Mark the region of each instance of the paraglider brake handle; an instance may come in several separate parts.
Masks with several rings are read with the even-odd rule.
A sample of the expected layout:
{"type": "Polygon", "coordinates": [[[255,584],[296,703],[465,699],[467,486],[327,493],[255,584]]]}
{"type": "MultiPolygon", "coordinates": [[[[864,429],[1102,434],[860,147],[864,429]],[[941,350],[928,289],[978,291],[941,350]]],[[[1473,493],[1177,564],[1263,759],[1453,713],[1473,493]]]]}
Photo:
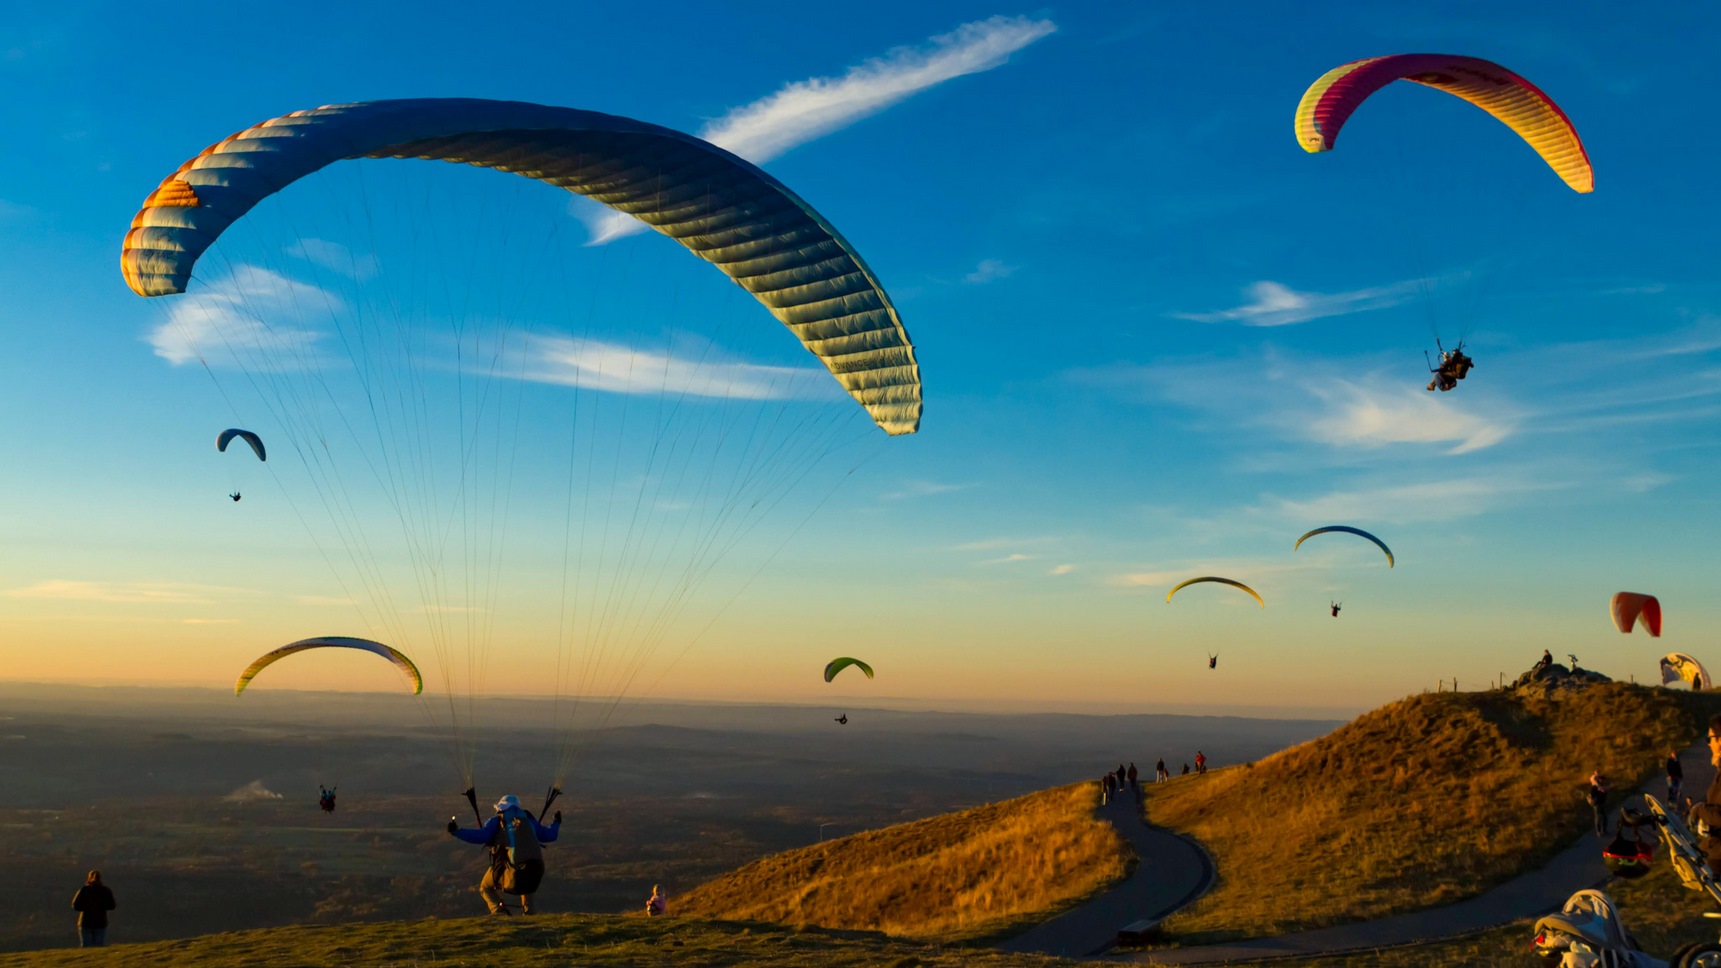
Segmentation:
{"type": "Polygon", "coordinates": [[[562,794],[562,790],[556,785],[552,785],[547,792],[545,801],[542,809],[539,815],[541,817],[548,816],[551,807],[556,799],[562,794]]]}
{"type": "Polygon", "coordinates": [[[483,824],[483,819],[479,811],[477,804],[477,797],[475,791],[475,786],[470,786],[463,791],[463,795],[471,805],[474,813],[475,819],[481,827],[483,824]]]}

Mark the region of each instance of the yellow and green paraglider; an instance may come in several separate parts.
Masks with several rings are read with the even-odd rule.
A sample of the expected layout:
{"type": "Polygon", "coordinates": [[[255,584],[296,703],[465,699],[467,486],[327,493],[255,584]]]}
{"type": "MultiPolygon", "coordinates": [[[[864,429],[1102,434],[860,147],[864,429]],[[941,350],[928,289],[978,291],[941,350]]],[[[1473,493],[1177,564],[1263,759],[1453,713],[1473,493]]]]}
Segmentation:
{"type": "Polygon", "coordinates": [[[1385,555],[1390,569],[1395,563],[1393,553],[1382,540],[1370,533],[1354,527],[1339,525],[1318,528],[1310,531],[1298,538],[1293,548],[1295,552],[1305,540],[1317,535],[1336,532],[1347,533],[1359,536],[1375,544],[1385,555]]]}
{"type": "Polygon", "coordinates": [[[1568,186],[1580,194],[1593,191],[1594,172],[1574,125],[1556,103],[1530,81],[1493,62],[1473,57],[1439,54],[1401,54],[1361,59],[1335,67],[1316,80],[1303,95],[1295,115],[1295,132],[1299,145],[1312,154],[1331,150],[1350,115],[1370,96],[1392,82],[1402,80],[1440,90],[1474,104],[1509,127],[1529,144],[1568,186]]]}
{"type": "Polygon", "coordinates": [[[297,641],[270,651],[251,663],[240,675],[235,686],[235,696],[240,695],[255,676],[265,668],[286,657],[313,649],[334,648],[354,649],[374,654],[390,662],[400,671],[415,695],[421,694],[423,689],[422,676],[414,663],[403,653],[389,646],[368,639],[339,636],[322,636],[297,641]]]}
{"type": "Polygon", "coordinates": [[[852,666],[858,669],[869,679],[874,678],[874,671],[869,664],[859,659],[850,657],[841,657],[831,660],[824,669],[824,681],[829,683],[843,670],[852,666]]]}
{"type": "Polygon", "coordinates": [[[1166,596],[1166,603],[1170,603],[1174,595],[1183,588],[1200,583],[1220,583],[1234,587],[1253,597],[1261,607],[1265,608],[1265,602],[1261,595],[1249,586],[1243,583],[1229,578],[1214,576],[1204,576],[1190,579],[1180,583],[1172,588],[1166,596]]]}

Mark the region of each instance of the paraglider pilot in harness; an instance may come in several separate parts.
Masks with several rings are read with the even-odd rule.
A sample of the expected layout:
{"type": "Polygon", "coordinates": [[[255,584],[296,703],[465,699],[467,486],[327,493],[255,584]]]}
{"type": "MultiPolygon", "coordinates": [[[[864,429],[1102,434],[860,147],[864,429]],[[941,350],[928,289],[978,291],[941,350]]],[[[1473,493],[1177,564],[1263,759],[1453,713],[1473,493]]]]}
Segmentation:
{"type": "Polygon", "coordinates": [[[319,786],[320,791],[319,804],[320,809],[328,813],[334,812],[336,808],[336,788],[326,788],[319,786]]]}
{"type": "Polygon", "coordinates": [[[1464,354],[1462,341],[1452,351],[1446,351],[1437,340],[1442,362],[1437,367],[1431,366],[1429,371],[1435,375],[1426,389],[1430,391],[1438,390],[1444,392],[1454,389],[1460,380],[1464,379],[1475,364],[1471,358],[1464,354]]]}
{"type": "Polygon", "coordinates": [[[519,897],[522,914],[534,914],[532,897],[542,880],[545,870],[541,845],[555,842],[561,821],[561,811],[555,812],[552,824],[546,827],[521,806],[517,797],[508,794],[495,803],[496,815],[476,829],[461,828],[452,817],[446,828],[451,835],[464,842],[488,847],[490,854],[490,864],[478,888],[492,915],[509,916],[511,912],[502,895],[509,894],[519,897]]]}
{"type": "Polygon", "coordinates": [[[242,496],[240,492],[236,490],[228,495],[232,501],[236,502],[240,501],[242,496]]]}

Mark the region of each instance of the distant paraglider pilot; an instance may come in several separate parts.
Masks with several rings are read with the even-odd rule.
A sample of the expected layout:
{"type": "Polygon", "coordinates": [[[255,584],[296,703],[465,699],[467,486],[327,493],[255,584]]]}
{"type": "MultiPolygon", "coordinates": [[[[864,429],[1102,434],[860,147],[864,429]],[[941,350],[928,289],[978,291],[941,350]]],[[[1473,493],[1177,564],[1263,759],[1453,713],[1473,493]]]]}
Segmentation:
{"type": "Polygon", "coordinates": [[[239,491],[234,491],[228,495],[232,501],[239,502],[242,496],[239,491]]]}
{"type": "Polygon", "coordinates": [[[550,827],[543,826],[529,812],[522,808],[517,797],[508,794],[495,803],[496,814],[481,827],[474,829],[461,828],[456,820],[451,819],[446,828],[451,835],[464,842],[489,848],[491,863],[477,889],[493,916],[510,916],[512,912],[505,903],[504,894],[518,896],[523,914],[534,914],[532,897],[542,880],[545,870],[541,845],[555,842],[561,821],[561,812],[557,811],[550,827]]]}
{"type": "Polygon", "coordinates": [[[834,721],[841,725],[847,725],[848,720],[845,712],[834,719],[834,721]]]}
{"type": "Polygon", "coordinates": [[[1438,367],[1430,367],[1434,376],[1427,388],[1430,392],[1437,390],[1444,392],[1454,389],[1459,381],[1465,378],[1475,364],[1471,358],[1464,354],[1461,343],[1452,351],[1441,350],[1441,362],[1438,367]]]}
{"type": "Polygon", "coordinates": [[[1217,654],[1210,654],[1209,661],[1209,669],[1216,669],[1217,659],[1217,654]]]}
{"type": "Polygon", "coordinates": [[[1337,618],[1342,607],[1342,603],[1330,602],[1331,616],[1337,618]]]}
{"type": "Polygon", "coordinates": [[[325,788],[319,785],[320,794],[319,799],[319,806],[322,811],[328,813],[333,813],[336,808],[336,788],[325,788]]]}

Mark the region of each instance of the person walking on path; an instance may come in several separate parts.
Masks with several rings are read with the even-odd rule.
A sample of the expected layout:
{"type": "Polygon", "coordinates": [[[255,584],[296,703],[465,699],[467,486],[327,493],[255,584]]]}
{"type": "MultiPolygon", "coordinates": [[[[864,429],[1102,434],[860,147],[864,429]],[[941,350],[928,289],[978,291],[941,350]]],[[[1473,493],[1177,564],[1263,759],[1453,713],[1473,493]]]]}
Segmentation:
{"type": "Polygon", "coordinates": [[[1669,752],[1665,765],[1665,772],[1667,780],[1667,794],[1668,806],[1676,811],[1681,791],[1683,780],[1683,770],[1678,758],[1678,751],[1674,750],[1669,752]]]}
{"type": "Polygon", "coordinates": [[[1135,765],[1132,760],[1129,765],[1127,773],[1127,781],[1132,794],[1139,794],[1139,789],[1138,780],[1140,776],[1135,765]]]}
{"type": "Polygon", "coordinates": [[[1127,771],[1124,765],[1120,762],[1115,774],[1118,793],[1123,791],[1127,778],[1127,771]]]}
{"type": "Polygon", "coordinates": [[[100,870],[90,870],[87,875],[86,882],[76,893],[72,901],[72,908],[78,912],[77,924],[80,935],[80,947],[96,947],[105,946],[105,932],[108,925],[108,912],[114,910],[116,905],[112,891],[102,883],[100,870]]]}
{"type": "Polygon", "coordinates": [[[1166,782],[1169,778],[1163,758],[1159,758],[1156,764],[1156,783],[1166,782]]]}
{"type": "Polygon", "coordinates": [[[1207,760],[1203,753],[1198,750],[1195,759],[1195,772],[1198,774],[1204,774],[1206,770],[1206,764],[1207,760]]]}
{"type": "Polygon", "coordinates": [[[1109,804],[1115,781],[1115,777],[1113,773],[1108,772],[1102,775],[1101,786],[1102,806],[1109,804]]]}
{"type": "Polygon", "coordinates": [[[1607,813],[1605,805],[1607,793],[1606,778],[1598,772],[1592,772],[1589,778],[1586,796],[1591,806],[1594,815],[1595,831],[1598,836],[1607,835],[1607,813]]]}
{"type": "Polygon", "coordinates": [[[517,797],[508,794],[495,804],[496,815],[479,828],[463,829],[452,818],[447,825],[448,833],[466,843],[488,847],[491,863],[477,889],[493,916],[511,916],[502,894],[519,896],[522,913],[529,915],[534,913],[532,897],[541,882],[545,868],[541,845],[554,842],[558,838],[561,815],[557,810],[552,824],[546,827],[521,806],[517,797]]]}

